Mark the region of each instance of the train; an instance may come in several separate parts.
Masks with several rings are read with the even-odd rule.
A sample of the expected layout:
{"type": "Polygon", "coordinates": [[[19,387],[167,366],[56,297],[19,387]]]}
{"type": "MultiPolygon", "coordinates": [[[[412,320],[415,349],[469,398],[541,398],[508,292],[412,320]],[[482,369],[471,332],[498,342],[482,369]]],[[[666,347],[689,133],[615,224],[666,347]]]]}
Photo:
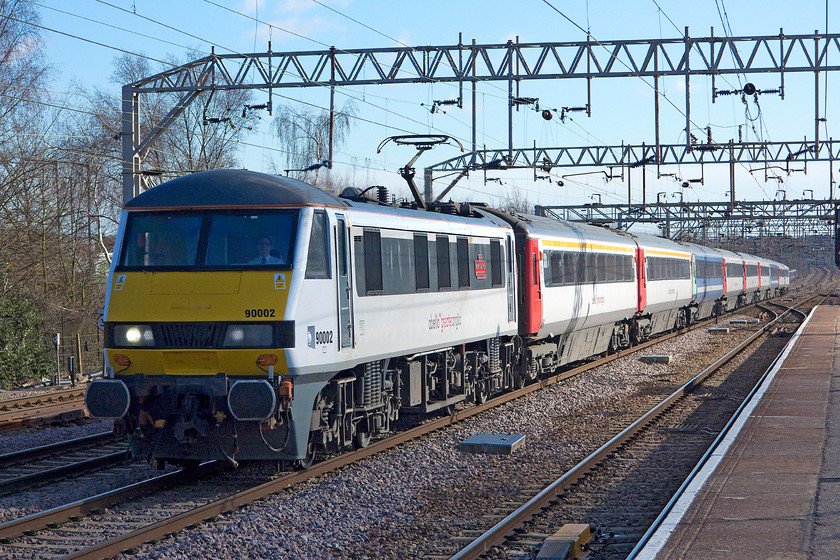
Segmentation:
{"type": "Polygon", "coordinates": [[[482,403],[494,395],[532,382],[566,364],[627,348],[665,331],[684,328],[699,320],[786,292],[790,280],[788,266],[760,257],[539,216],[504,212],[480,203],[436,203],[419,210],[416,203],[391,203],[385,189],[347,189],[338,197],[295,179],[243,170],[220,169],[188,174],[151,188],[124,204],[107,284],[104,321],[104,377],[89,384],[84,401],[92,417],[115,419],[114,430],[129,436],[134,454],[157,464],[190,465],[209,460],[274,460],[306,468],[319,455],[367,446],[374,435],[386,433],[400,417],[451,414],[458,403],[482,403]]]}

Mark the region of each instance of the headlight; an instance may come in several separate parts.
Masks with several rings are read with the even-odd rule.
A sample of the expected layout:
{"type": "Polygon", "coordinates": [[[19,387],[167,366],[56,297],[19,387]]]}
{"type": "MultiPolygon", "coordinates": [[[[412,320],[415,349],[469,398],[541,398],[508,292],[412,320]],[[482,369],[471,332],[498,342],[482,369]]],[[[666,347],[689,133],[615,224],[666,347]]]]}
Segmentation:
{"type": "Polygon", "coordinates": [[[117,346],[155,346],[154,338],[152,330],[149,325],[114,325],[114,341],[117,346]]]}
{"type": "Polygon", "coordinates": [[[271,347],[273,340],[273,330],[271,325],[259,325],[244,324],[240,325],[231,325],[227,327],[223,346],[228,347],[271,347]]]}

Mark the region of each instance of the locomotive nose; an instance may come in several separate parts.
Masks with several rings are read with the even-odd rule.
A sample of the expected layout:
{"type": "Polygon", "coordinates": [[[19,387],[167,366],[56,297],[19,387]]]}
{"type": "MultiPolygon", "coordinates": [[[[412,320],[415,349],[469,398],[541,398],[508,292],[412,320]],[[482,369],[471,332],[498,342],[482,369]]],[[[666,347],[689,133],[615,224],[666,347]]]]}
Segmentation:
{"type": "Polygon", "coordinates": [[[130,395],[127,386],[120,380],[105,379],[92,381],[85,392],[85,404],[92,417],[118,419],[123,417],[128,411],[130,400],[130,395]]]}

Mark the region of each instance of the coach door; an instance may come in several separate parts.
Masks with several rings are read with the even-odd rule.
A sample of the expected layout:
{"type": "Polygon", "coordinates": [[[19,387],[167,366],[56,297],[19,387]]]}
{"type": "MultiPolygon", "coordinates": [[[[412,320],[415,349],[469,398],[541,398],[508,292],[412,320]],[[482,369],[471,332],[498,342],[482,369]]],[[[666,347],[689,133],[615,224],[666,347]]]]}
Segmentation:
{"type": "Polygon", "coordinates": [[[335,239],[337,270],[338,321],[339,343],[341,348],[353,346],[352,317],[350,301],[351,291],[350,272],[349,233],[345,217],[337,214],[336,219],[335,239]]]}
{"type": "Polygon", "coordinates": [[[636,255],[637,291],[637,312],[643,312],[647,305],[646,282],[646,262],[645,251],[643,248],[639,247],[637,242],[636,255]]]}
{"type": "Polygon", "coordinates": [[[525,298],[525,310],[526,314],[525,323],[526,334],[531,335],[538,333],[543,323],[543,307],[540,276],[539,239],[525,238],[525,254],[523,266],[525,273],[523,291],[525,298]]]}

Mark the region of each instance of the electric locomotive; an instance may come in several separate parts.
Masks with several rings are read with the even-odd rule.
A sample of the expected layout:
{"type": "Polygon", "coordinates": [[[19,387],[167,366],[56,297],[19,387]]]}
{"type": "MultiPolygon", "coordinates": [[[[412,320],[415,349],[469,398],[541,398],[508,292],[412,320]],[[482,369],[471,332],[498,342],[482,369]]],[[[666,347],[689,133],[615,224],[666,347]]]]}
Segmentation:
{"type": "Polygon", "coordinates": [[[512,228],[497,216],[464,205],[433,213],[370,203],[352,193],[341,199],[293,179],[235,170],[215,170],[188,175],[146,191],[125,204],[108,284],[105,320],[105,356],[108,379],[92,383],[85,398],[92,416],[117,418],[117,427],[127,432],[137,453],[160,462],[186,463],[210,459],[311,461],[316,449],[331,451],[367,445],[372,434],[387,431],[401,410],[423,414],[451,407],[465,399],[482,400],[503,386],[511,386],[518,356],[512,228]]]}

